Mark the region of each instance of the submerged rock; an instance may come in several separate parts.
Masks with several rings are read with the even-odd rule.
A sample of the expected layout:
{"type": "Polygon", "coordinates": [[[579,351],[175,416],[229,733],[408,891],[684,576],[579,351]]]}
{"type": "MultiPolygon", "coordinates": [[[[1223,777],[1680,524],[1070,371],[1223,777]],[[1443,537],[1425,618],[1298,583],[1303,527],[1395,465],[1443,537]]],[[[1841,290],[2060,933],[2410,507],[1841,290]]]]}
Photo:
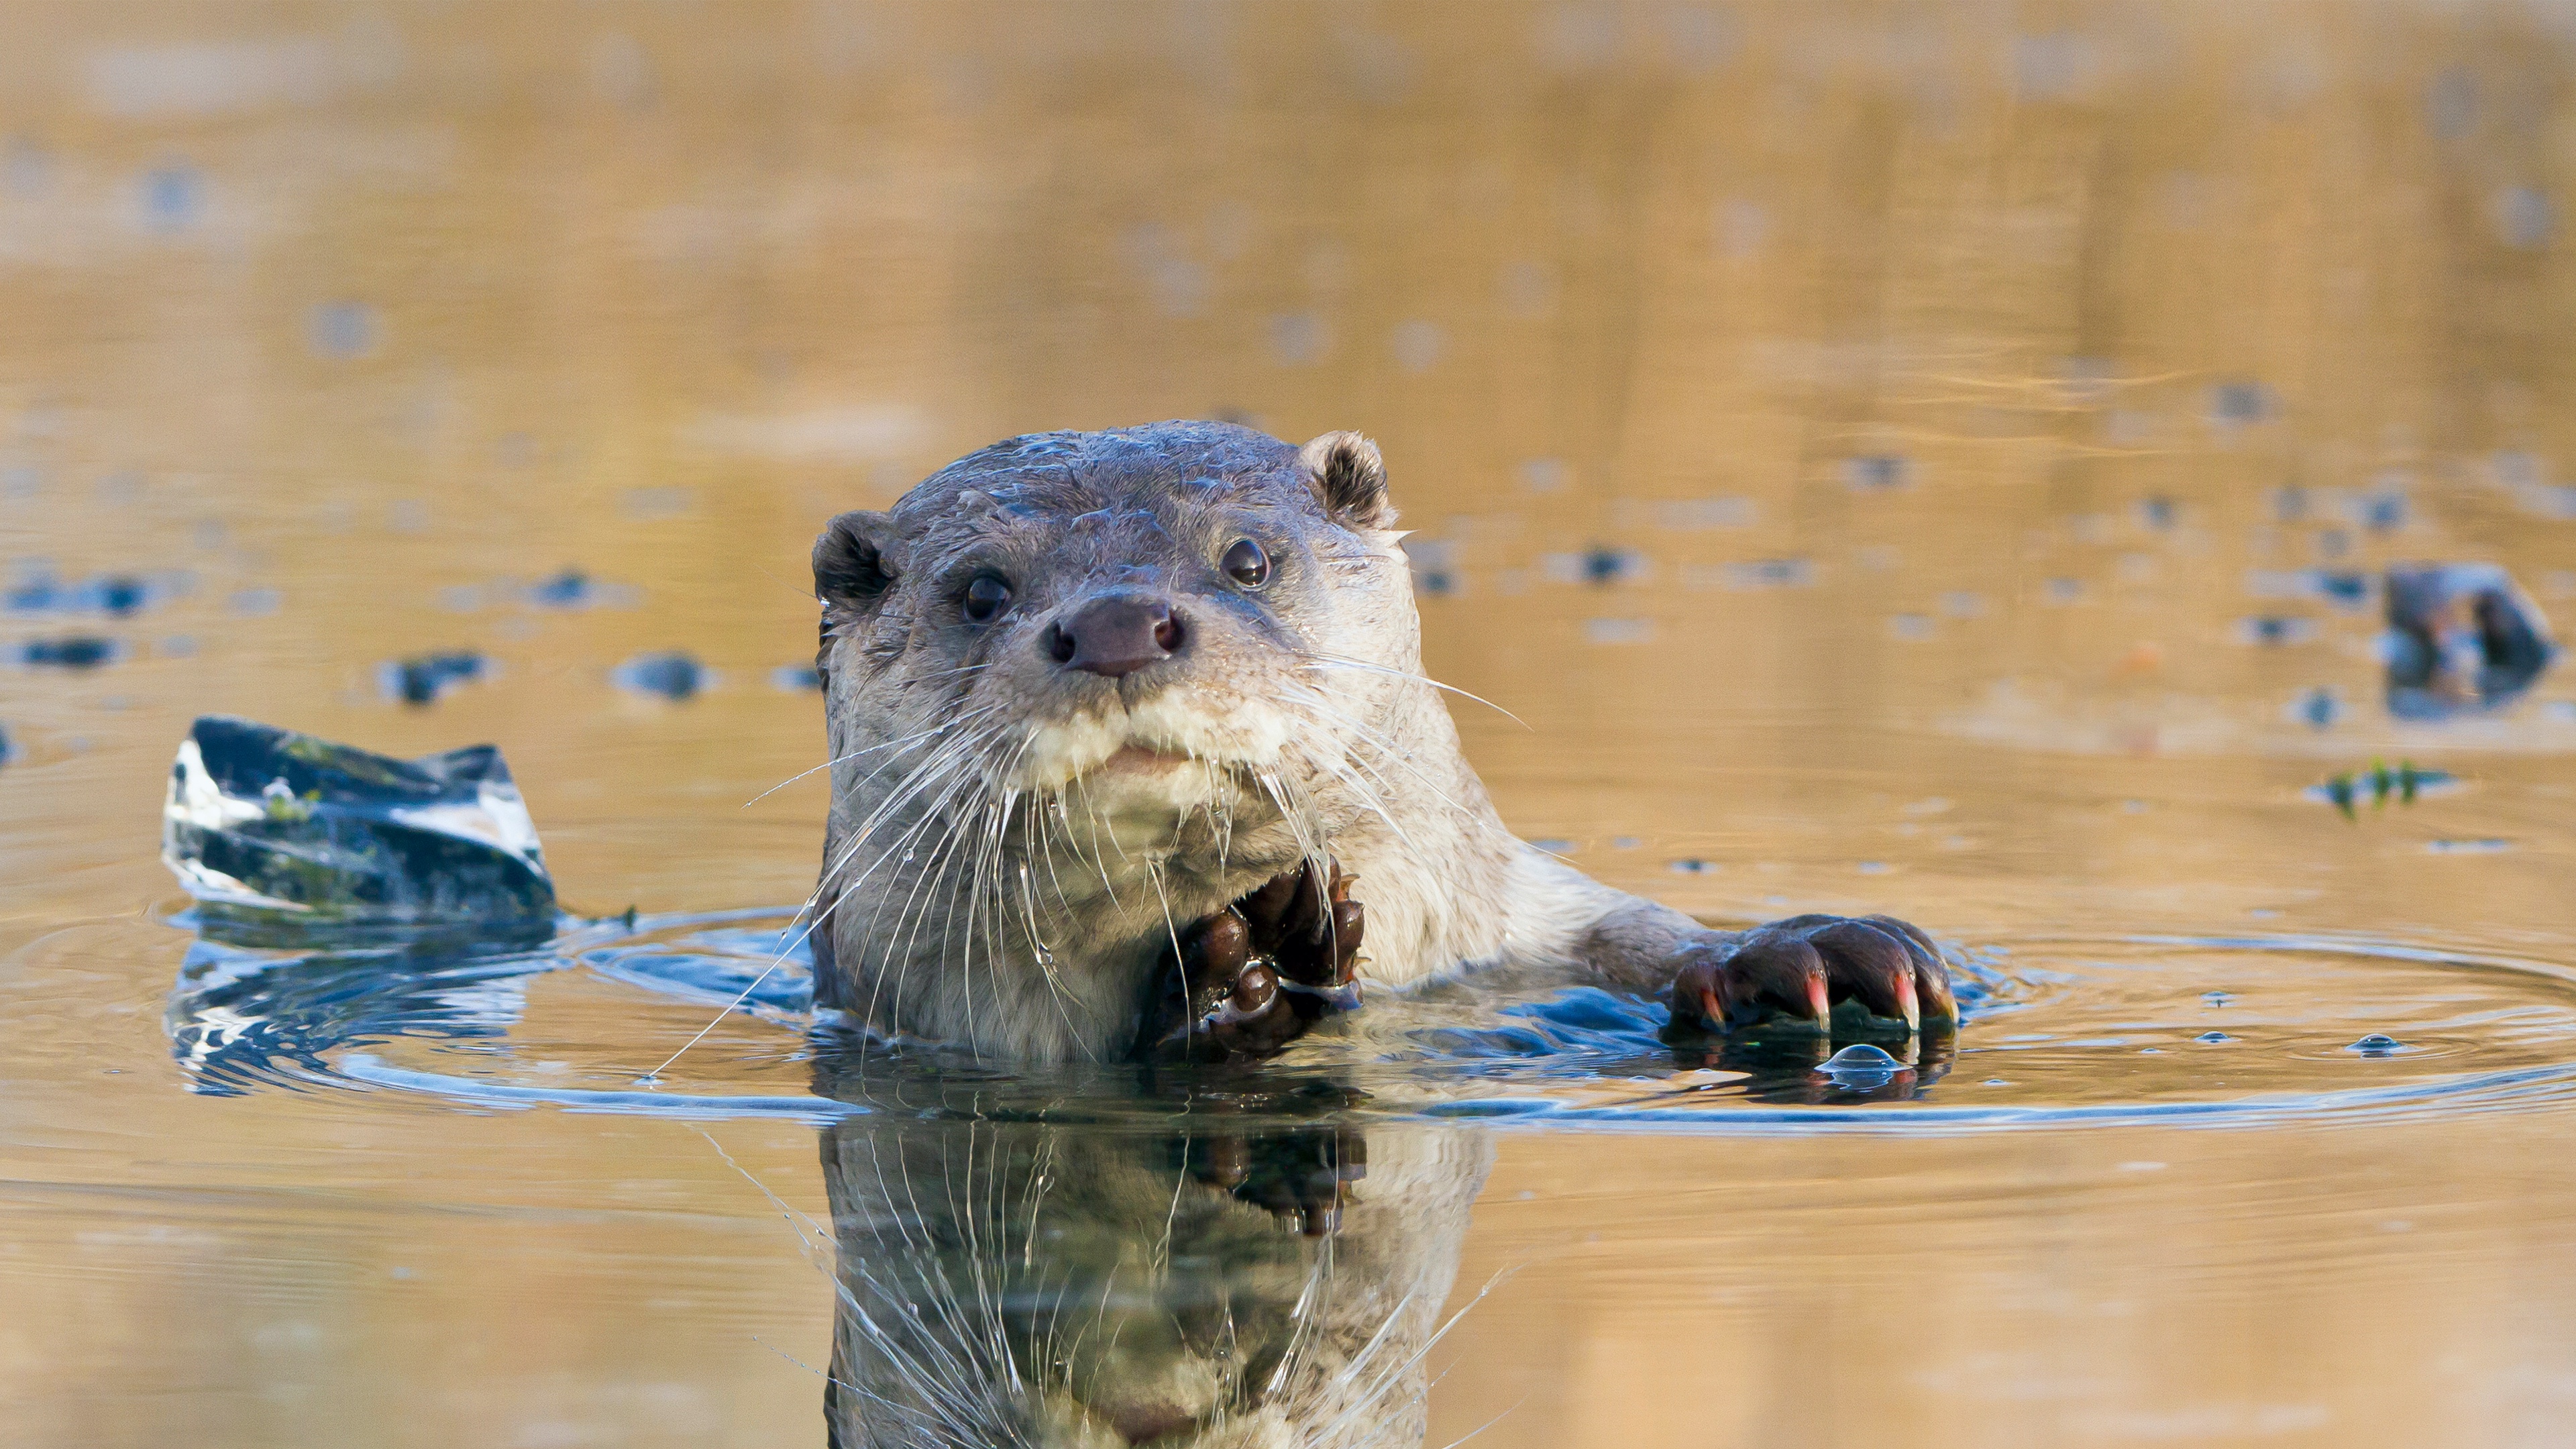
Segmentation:
{"type": "Polygon", "coordinates": [[[316,927],[430,926],[550,932],[556,899],[530,816],[497,749],[486,744],[405,762],[245,719],[201,717],[178,749],[165,804],[163,858],[211,921],[294,930],[316,927]]]}

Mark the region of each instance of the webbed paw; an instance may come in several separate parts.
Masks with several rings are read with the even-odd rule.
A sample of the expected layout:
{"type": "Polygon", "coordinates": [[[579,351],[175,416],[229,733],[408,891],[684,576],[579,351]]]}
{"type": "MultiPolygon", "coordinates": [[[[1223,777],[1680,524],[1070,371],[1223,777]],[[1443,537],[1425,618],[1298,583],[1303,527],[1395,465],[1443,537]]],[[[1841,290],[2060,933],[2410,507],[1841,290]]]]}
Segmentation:
{"type": "Polygon", "coordinates": [[[1931,939],[1911,924],[1883,915],[1856,917],[1810,914],[1775,922],[1738,935],[1714,932],[1685,946],[1672,990],[1671,1009],[1676,1024],[1725,1033],[1764,1022],[1797,1023],[1822,1034],[1837,1027],[1911,1032],[1951,1026],[1958,1016],[1947,963],[1931,939]]]}
{"type": "Polygon", "coordinates": [[[1363,905],[1349,896],[1355,879],[1332,861],[1320,881],[1310,864],[1280,875],[1216,914],[1193,924],[1181,935],[1179,963],[1168,961],[1157,1004],[1149,1014],[1141,1055],[1154,1060],[1217,1060],[1274,1053],[1327,1014],[1359,1005],[1356,967],[1365,927],[1363,905]]]}

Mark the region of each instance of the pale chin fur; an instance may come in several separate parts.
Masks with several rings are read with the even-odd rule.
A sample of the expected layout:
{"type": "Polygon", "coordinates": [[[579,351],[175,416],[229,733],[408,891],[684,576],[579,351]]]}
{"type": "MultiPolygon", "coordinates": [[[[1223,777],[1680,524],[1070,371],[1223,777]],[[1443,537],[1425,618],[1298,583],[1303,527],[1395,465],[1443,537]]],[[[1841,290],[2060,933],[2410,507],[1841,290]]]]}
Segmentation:
{"type": "MultiPolygon", "coordinates": [[[[1132,707],[1110,706],[1111,713],[1090,712],[1034,729],[1012,770],[1007,788],[1050,794],[1097,770],[1123,748],[1137,747],[1226,767],[1265,771],[1279,767],[1288,738],[1289,722],[1277,708],[1250,700],[1225,710],[1212,710],[1188,691],[1166,690],[1132,707]]],[[[1175,806],[1202,803],[1210,792],[1211,776],[1205,769],[1174,769],[1156,774],[1151,783],[1171,792],[1175,806]]]]}

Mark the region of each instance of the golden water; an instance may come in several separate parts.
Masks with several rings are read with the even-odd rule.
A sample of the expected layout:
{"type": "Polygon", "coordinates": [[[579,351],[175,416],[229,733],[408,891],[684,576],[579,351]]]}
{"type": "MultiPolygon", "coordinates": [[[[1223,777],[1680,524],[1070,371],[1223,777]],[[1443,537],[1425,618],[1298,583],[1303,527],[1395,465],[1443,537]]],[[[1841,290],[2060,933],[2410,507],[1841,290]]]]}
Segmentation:
{"type": "MultiPolygon", "coordinates": [[[[1728,920],[1864,906],[2076,973],[2130,1038],[2014,1054],[1972,1021],[1943,1102],[2019,1071],[2065,1105],[2227,1094],[2183,1054],[2229,969],[2131,937],[2267,937],[2518,963],[2514,971],[2287,953],[2235,1087],[2331,1094],[2438,1067],[2344,1054],[2362,998],[2421,1013],[2455,979],[2462,1005],[2432,1038],[2462,1060],[2574,1061],[2576,674],[2497,716],[2407,727],[2380,706],[2374,615],[2266,593],[2286,574],[2422,558],[2502,562],[2563,622],[2576,612],[2576,498],[2550,470],[2574,448],[2576,27],[2543,6],[1647,4],[19,4],[0,64],[0,552],[70,577],[165,570],[178,594],[122,621],[0,616],[10,640],[105,632],[126,652],[95,672],[0,668],[0,1342],[0,1444],[819,1444],[832,1289],[745,1174],[820,1214],[812,1126],[483,1108],[395,1091],[189,1093],[159,1019],[187,940],[154,848],[168,754],[194,714],[238,712],[393,753],[501,742],[573,906],[675,912],[793,904],[813,878],[820,780],[741,802],[821,758],[816,701],[768,679],[812,650],[804,552],[821,521],[1006,433],[1226,413],[1294,439],[1354,426],[1381,440],[1424,572],[1428,667],[1525,720],[1459,705],[1466,742],[1512,826],[1613,882],[1728,920]],[[2301,790],[2380,755],[2453,770],[2469,787],[2344,821],[2301,790]],[[502,670],[423,711],[382,699],[379,661],[469,646],[502,670]],[[691,650],[720,678],[682,706],[618,692],[609,669],[645,649],[691,650]],[[549,613],[519,591],[569,565],[621,586],[620,607],[549,613]],[[2301,642],[2245,643],[2263,616],[2311,620],[2301,642]]],[[[1826,1444],[2506,1445],[2560,1443],[2576,1391],[2576,1108],[2555,1099],[2504,1110],[1858,1136],[1499,1130],[1454,1300],[1513,1269],[1433,1352],[1432,1445],[1826,1444]]],[[[658,1062],[709,1013],[564,973],[537,985],[513,1064],[658,1062]]],[[[778,1085],[793,1035],[747,1021],[711,1037],[694,1070],[778,1085]]]]}

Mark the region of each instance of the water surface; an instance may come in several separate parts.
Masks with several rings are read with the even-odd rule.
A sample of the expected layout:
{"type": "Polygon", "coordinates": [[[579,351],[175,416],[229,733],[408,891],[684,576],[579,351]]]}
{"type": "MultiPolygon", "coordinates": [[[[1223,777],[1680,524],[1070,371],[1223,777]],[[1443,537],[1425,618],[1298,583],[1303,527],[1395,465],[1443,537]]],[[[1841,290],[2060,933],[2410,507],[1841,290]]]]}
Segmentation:
{"type": "Polygon", "coordinates": [[[1401,1444],[2551,1444],[2576,1400],[2575,677],[2561,667],[2504,708],[2427,721],[2388,710],[2376,580],[2390,562],[2496,562],[2565,624],[2576,614],[2564,25],[2524,6],[2078,5],[1914,14],[1869,6],[1184,6],[21,6],[0,92],[0,658],[0,1302],[0,1443],[812,1444],[863,1404],[883,1431],[1008,1443],[994,1393],[1120,1439],[1234,1414],[1275,1377],[1308,1431],[1401,1444]],[[1008,432],[1220,413],[1293,437],[1358,426],[1383,442],[1416,561],[1430,670],[1519,717],[1458,704],[1466,744],[1512,826],[1608,881],[1735,923],[1813,909],[1895,911],[1956,945],[1978,991],[1964,1031],[1875,1075],[1817,1074],[1800,1048],[1664,1041],[1651,1011],[1588,996],[1388,1001],[1370,1043],[1320,1042],[1260,1079],[1018,1075],[809,1033],[790,966],[648,1088],[637,1085],[758,972],[817,864],[819,779],[745,803],[821,758],[804,554],[821,522],[1008,432]],[[463,958],[274,956],[196,938],[153,848],[169,755],[193,715],[226,710],[407,756],[489,739],[506,748],[568,906],[594,920],[544,950],[463,958]],[[2383,759],[2451,772],[2457,785],[2342,815],[2317,787],[2383,759]]]}

